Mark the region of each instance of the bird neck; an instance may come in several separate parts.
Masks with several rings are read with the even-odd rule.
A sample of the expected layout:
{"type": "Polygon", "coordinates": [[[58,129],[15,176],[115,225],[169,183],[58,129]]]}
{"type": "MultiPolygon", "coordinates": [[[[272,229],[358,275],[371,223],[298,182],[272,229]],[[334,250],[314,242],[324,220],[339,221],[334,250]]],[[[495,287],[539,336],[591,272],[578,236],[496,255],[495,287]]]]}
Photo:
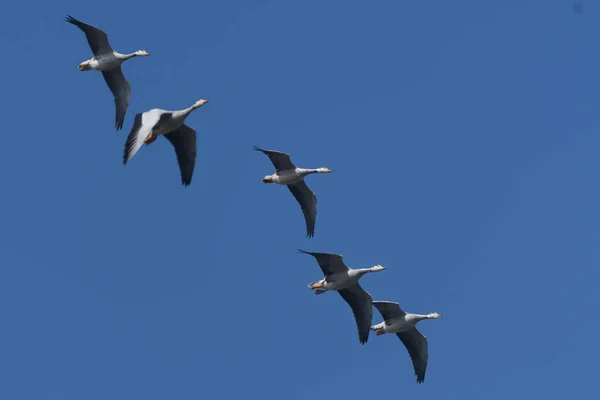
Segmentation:
{"type": "Polygon", "coordinates": [[[185,109],[176,111],[172,113],[173,118],[175,119],[175,118],[179,119],[179,118],[183,119],[187,118],[187,117],[191,112],[197,108],[199,107],[192,106],[185,109]]]}
{"type": "Polygon", "coordinates": [[[414,314],[414,320],[417,322],[423,320],[429,319],[433,319],[437,318],[435,314],[433,313],[429,313],[431,314],[424,314],[426,315],[420,314],[414,314]]]}
{"type": "Polygon", "coordinates": [[[312,174],[320,172],[317,170],[319,169],[311,169],[299,168],[299,174],[304,177],[305,176],[312,174]]]}
{"type": "Polygon", "coordinates": [[[123,54],[115,52],[115,57],[120,60],[123,61],[124,61],[137,56],[137,54],[135,53],[123,54]]]}
{"type": "Polygon", "coordinates": [[[357,271],[359,276],[361,276],[368,273],[373,272],[374,272],[372,268],[360,268],[355,270],[357,271]]]}

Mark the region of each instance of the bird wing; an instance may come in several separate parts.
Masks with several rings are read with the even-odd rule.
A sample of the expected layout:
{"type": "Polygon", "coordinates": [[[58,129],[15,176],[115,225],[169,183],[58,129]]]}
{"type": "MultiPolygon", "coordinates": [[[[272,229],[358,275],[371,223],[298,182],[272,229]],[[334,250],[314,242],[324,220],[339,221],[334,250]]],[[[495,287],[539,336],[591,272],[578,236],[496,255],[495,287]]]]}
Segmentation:
{"type": "Polygon", "coordinates": [[[182,124],[179,128],[169,133],[164,135],[174,147],[176,154],[180,170],[182,183],[185,186],[190,185],[194,169],[196,157],[196,130],[184,124],[182,124]]]}
{"type": "Polygon", "coordinates": [[[95,57],[96,56],[108,53],[112,53],[113,50],[108,41],[107,34],[103,31],[93,26],[89,25],[77,20],[69,15],[65,20],[70,23],[75,25],[81,29],[85,34],[89,45],[95,57]]]}
{"type": "Polygon", "coordinates": [[[303,180],[294,184],[286,185],[300,205],[305,218],[307,237],[313,237],[315,227],[317,212],[317,199],[315,194],[311,191],[303,180]]]}
{"type": "Polygon", "coordinates": [[[348,268],[343,262],[343,256],[341,255],[329,253],[321,253],[309,252],[302,250],[298,249],[299,252],[313,256],[317,261],[325,277],[326,276],[341,272],[344,272],[348,270],[348,268]]]}
{"type": "Polygon", "coordinates": [[[356,321],[360,343],[362,344],[367,343],[372,319],[372,298],[360,285],[356,284],[348,288],[337,291],[341,296],[351,307],[356,321]]]}
{"type": "Polygon", "coordinates": [[[130,100],[131,86],[123,75],[120,65],[112,70],[102,71],[103,76],[107,84],[113,95],[116,108],[116,113],[115,128],[118,130],[122,128],[123,123],[128,107],[130,100]]]}
{"type": "Polygon", "coordinates": [[[297,167],[292,163],[288,154],[281,152],[269,150],[265,150],[254,146],[255,151],[260,151],[267,155],[273,164],[277,171],[286,170],[293,170],[297,167]]]}
{"type": "Polygon", "coordinates": [[[424,380],[428,359],[428,343],[426,337],[419,332],[416,328],[412,328],[411,330],[404,332],[397,333],[397,335],[407,349],[413,364],[415,374],[417,378],[417,383],[422,383],[424,380]]]}
{"type": "Polygon", "coordinates": [[[399,304],[395,302],[383,301],[374,301],[373,306],[379,311],[383,318],[386,322],[390,320],[395,318],[399,318],[403,317],[406,313],[400,308],[399,304]]]}
{"type": "Polygon", "coordinates": [[[158,109],[153,109],[146,112],[137,114],[135,117],[134,124],[125,144],[123,162],[125,164],[135,155],[149,135],[154,127],[159,121],[161,117],[166,111],[158,109]]]}

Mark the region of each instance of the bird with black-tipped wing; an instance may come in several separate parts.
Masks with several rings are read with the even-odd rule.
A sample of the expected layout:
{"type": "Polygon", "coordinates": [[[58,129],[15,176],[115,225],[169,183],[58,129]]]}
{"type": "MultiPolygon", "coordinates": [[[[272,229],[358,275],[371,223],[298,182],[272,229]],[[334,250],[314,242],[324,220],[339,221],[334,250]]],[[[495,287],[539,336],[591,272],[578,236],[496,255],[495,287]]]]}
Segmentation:
{"type": "Polygon", "coordinates": [[[116,109],[115,130],[121,130],[130,101],[131,86],[124,76],[120,65],[125,61],[134,57],[141,56],[149,56],[149,53],[144,50],[140,50],[127,54],[122,54],[114,51],[108,41],[107,34],[103,31],[95,27],[82,22],[70,16],[66,16],[66,21],[80,28],[85,34],[89,45],[94,55],[91,59],[85,61],[79,64],[78,68],[82,71],[91,71],[89,70],[101,71],[106,82],[113,95],[116,109]]]}
{"type": "Polygon", "coordinates": [[[414,371],[417,378],[417,383],[421,383],[424,381],[426,369],[428,361],[428,343],[426,337],[418,331],[415,325],[420,321],[427,319],[438,319],[443,316],[436,312],[424,315],[418,314],[407,313],[402,310],[398,303],[386,301],[374,301],[373,304],[383,317],[384,321],[371,327],[371,330],[375,331],[377,336],[389,333],[395,333],[407,349],[413,364],[414,371]]]}
{"type": "Polygon", "coordinates": [[[353,269],[347,267],[343,261],[343,256],[338,254],[309,252],[302,250],[297,250],[301,253],[308,254],[314,257],[319,265],[324,275],[323,279],[309,284],[309,288],[313,289],[316,295],[322,294],[328,291],[337,291],[340,295],[350,306],[354,315],[358,331],[359,341],[362,345],[368,341],[369,331],[372,318],[372,298],[358,283],[361,277],[368,273],[384,271],[385,267],[378,265],[369,268],[353,269]]]}
{"type": "Polygon", "coordinates": [[[292,163],[289,155],[278,151],[262,149],[254,146],[254,149],[263,153],[268,156],[277,171],[270,175],[265,176],[262,180],[265,184],[273,183],[287,186],[290,191],[299,204],[304,216],[306,227],[306,236],[310,238],[314,236],[317,212],[317,197],[308,187],[305,182],[305,177],[311,174],[320,173],[331,173],[331,170],[323,167],[314,169],[298,168],[292,163]]]}
{"type": "Polygon", "coordinates": [[[143,144],[149,145],[156,140],[159,136],[163,136],[174,146],[180,170],[182,184],[186,186],[190,185],[195,165],[196,155],[196,133],[195,129],[188,126],[184,122],[191,112],[201,107],[209,101],[202,99],[185,109],[174,111],[170,111],[159,109],[154,109],[136,115],[133,127],[129,134],[125,145],[123,159],[125,165],[136,154],[143,144]]]}

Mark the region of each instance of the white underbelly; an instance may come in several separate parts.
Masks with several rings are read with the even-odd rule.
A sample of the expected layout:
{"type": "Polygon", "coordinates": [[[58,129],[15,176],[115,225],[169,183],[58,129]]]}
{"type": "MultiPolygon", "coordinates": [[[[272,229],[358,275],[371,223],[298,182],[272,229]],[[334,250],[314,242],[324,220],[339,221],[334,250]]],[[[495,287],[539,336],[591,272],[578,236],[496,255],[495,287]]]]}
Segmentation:
{"type": "Polygon", "coordinates": [[[330,290],[336,291],[344,289],[355,284],[358,281],[355,279],[353,279],[346,274],[339,277],[333,276],[330,282],[325,282],[323,286],[325,289],[330,290]]]}
{"type": "Polygon", "coordinates": [[[101,60],[92,59],[89,64],[92,69],[99,71],[105,71],[113,69],[119,66],[120,65],[120,61],[116,59],[99,59],[101,60]]]}
{"type": "Polygon", "coordinates": [[[302,180],[302,177],[298,176],[295,172],[291,171],[282,171],[277,173],[278,178],[278,183],[282,185],[288,185],[296,183],[302,180]]]}

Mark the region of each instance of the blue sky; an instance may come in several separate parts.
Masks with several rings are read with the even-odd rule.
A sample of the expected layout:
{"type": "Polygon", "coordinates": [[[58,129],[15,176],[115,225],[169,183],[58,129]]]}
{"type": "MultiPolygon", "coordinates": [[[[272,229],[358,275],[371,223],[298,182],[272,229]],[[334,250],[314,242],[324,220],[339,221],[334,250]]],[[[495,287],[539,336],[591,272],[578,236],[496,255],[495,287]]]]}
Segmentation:
{"type": "Polygon", "coordinates": [[[114,399],[283,398],[392,396],[423,399],[590,398],[594,391],[599,324],[596,316],[600,229],[598,173],[600,66],[598,48],[600,4],[585,0],[581,15],[574,12],[569,1],[528,0],[341,1],[192,1],[166,5],[106,1],[99,3],[64,1],[31,4],[18,1],[0,15],[0,43],[12,61],[2,63],[3,144],[0,149],[3,188],[0,237],[0,397],[7,399],[114,399]],[[314,297],[306,284],[322,277],[315,261],[295,249],[341,253],[351,268],[385,265],[388,270],[364,277],[361,284],[375,299],[397,301],[407,312],[441,312],[444,319],[419,323],[429,342],[430,357],[425,383],[417,386],[406,350],[395,336],[371,337],[365,346],[359,345],[352,312],[336,292],[314,297]],[[135,114],[152,108],[180,109],[201,98],[211,101],[186,120],[198,133],[198,155],[192,186],[182,188],[174,151],[164,138],[142,149],[125,168],[121,153],[135,114]],[[82,32],[63,20],[67,14],[105,30],[114,49],[125,53],[145,48],[152,56],[128,61],[122,69],[132,86],[132,98],[123,131],[115,132],[113,100],[99,72],[79,72],[76,65],[92,56],[82,32]],[[320,201],[315,237],[307,240],[300,208],[286,189],[260,182],[273,166],[252,145],[288,152],[299,167],[330,167],[335,173],[306,179],[320,201]]]}

